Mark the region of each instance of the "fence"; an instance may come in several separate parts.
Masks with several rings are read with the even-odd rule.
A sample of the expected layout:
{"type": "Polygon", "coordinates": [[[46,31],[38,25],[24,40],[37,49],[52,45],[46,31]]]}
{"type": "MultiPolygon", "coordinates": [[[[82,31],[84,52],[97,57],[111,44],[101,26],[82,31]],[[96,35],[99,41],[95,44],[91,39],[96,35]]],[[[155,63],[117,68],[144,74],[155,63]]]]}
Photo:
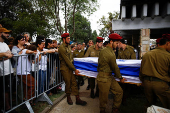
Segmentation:
{"type": "Polygon", "coordinates": [[[59,69],[60,65],[58,53],[48,54],[44,54],[42,53],[38,55],[33,54],[27,55],[16,55],[11,58],[11,59],[7,60],[6,61],[4,57],[0,62],[2,67],[0,67],[3,72],[0,71],[0,82],[2,85],[0,86],[2,90],[0,94],[0,97],[4,97],[0,101],[1,111],[4,113],[4,112],[8,113],[22,105],[25,104],[30,112],[32,113],[34,112],[31,106],[32,102],[35,101],[46,101],[50,104],[53,105],[52,101],[48,98],[47,94],[49,93],[51,89],[55,88],[60,85],[63,84],[63,79],[60,73],[59,69]]]}

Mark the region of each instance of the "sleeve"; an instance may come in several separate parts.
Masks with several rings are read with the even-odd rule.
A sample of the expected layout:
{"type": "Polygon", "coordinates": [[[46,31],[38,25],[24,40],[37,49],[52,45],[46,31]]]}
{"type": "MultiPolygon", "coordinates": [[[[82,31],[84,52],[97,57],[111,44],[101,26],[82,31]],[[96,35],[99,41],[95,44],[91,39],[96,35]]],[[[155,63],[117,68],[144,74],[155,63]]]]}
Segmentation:
{"type": "Polygon", "coordinates": [[[15,45],[12,49],[12,53],[15,55],[18,55],[18,50],[15,45]]]}
{"type": "Polygon", "coordinates": [[[90,55],[90,49],[89,47],[84,56],[85,57],[89,57],[90,55]]]}
{"type": "Polygon", "coordinates": [[[119,52],[118,50],[118,55],[117,59],[121,59],[119,52]]]}
{"type": "Polygon", "coordinates": [[[115,75],[115,77],[119,78],[120,80],[122,77],[122,76],[119,69],[118,65],[117,65],[115,56],[112,57],[111,55],[109,58],[110,59],[109,62],[110,60],[109,64],[111,68],[115,75]]]}
{"type": "Polygon", "coordinates": [[[136,54],[134,50],[135,49],[131,49],[131,59],[136,59],[136,54]]]}
{"type": "Polygon", "coordinates": [[[70,60],[66,53],[66,52],[63,47],[60,47],[59,50],[59,54],[61,54],[62,58],[63,58],[67,65],[71,70],[75,71],[76,69],[73,64],[70,60]]]}
{"type": "Polygon", "coordinates": [[[76,56],[75,50],[73,53],[73,58],[77,57],[76,56]]]}

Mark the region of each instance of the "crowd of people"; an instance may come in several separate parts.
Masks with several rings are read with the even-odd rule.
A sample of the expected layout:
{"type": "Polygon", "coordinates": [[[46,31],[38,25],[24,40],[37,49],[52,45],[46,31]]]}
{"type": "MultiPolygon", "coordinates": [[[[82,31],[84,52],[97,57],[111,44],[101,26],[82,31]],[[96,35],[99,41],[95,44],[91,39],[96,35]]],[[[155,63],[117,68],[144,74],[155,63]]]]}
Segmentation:
{"type": "MultiPolygon", "coordinates": [[[[0,100],[3,104],[5,99],[5,111],[7,111],[11,109],[10,97],[12,92],[15,85],[14,82],[13,84],[14,79],[18,79],[22,81],[23,87],[23,98],[20,100],[24,101],[28,100],[35,96],[35,89],[38,84],[38,94],[44,93],[44,92],[50,88],[50,80],[52,79],[52,75],[54,79],[61,78],[59,77],[54,77],[56,75],[54,71],[56,67],[53,66],[56,66],[54,62],[58,62],[58,60],[55,53],[58,52],[58,47],[57,42],[56,40],[46,39],[46,37],[41,35],[37,36],[36,41],[37,42],[31,42],[31,38],[29,33],[25,32],[15,38],[11,37],[8,35],[12,32],[1,26],[0,29],[0,76],[1,90],[2,90],[0,94],[1,99],[0,100]]],[[[51,91],[50,90],[46,92],[48,95],[52,95],[51,91]]],[[[34,105],[33,101],[30,101],[31,104],[34,105]]],[[[56,80],[53,80],[53,84],[54,82],[56,80]]]]}
{"type": "MultiPolygon", "coordinates": [[[[15,38],[8,36],[11,31],[1,27],[0,30],[0,60],[1,64],[0,71],[0,82],[2,87],[5,82],[5,89],[1,89],[6,92],[4,96],[6,101],[5,109],[8,110],[10,109],[9,98],[9,86],[11,86],[10,77],[16,75],[23,83],[28,88],[24,88],[24,99],[30,99],[35,93],[35,85],[38,84],[38,94],[43,93],[49,85],[52,74],[55,67],[52,65],[56,56],[51,54],[58,52],[60,63],[60,72],[64,80],[65,84],[65,92],[67,96],[67,103],[70,105],[74,105],[70,95],[72,94],[75,95],[77,105],[81,105],[83,106],[87,104],[87,102],[80,99],[79,94],[79,90],[84,83],[84,77],[79,75],[79,70],[74,67],[74,58],[93,57],[98,57],[98,73],[97,78],[88,78],[87,90],[91,90],[90,94],[89,94],[91,98],[99,97],[100,107],[100,113],[105,113],[108,97],[109,91],[111,91],[114,96],[112,110],[113,113],[119,113],[119,108],[122,103],[126,103],[126,99],[127,97],[126,93],[128,88],[124,83],[126,79],[122,77],[118,66],[115,59],[136,59],[136,53],[135,48],[131,46],[126,44],[125,40],[119,35],[115,33],[109,34],[108,39],[110,40],[103,42],[103,37],[96,37],[95,45],[92,40],[89,40],[88,44],[82,43],[74,43],[70,44],[70,37],[69,33],[65,33],[61,35],[63,41],[59,47],[56,40],[46,39],[46,37],[39,35],[36,39],[36,43],[31,43],[31,38],[29,33],[25,32],[15,38]],[[35,74],[36,69],[31,69],[38,61],[38,75],[35,74]],[[119,84],[112,75],[112,72],[114,72],[116,78],[121,79],[119,84]],[[95,84],[96,86],[96,91],[94,94],[95,84]],[[4,68],[3,68],[2,60],[4,63],[4,68]],[[10,61],[11,57],[14,61],[10,61]],[[97,86],[95,82],[95,81],[97,81],[97,86]]],[[[142,86],[144,87],[145,94],[148,101],[148,106],[155,104],[156,100],[155,98],[158,97],[162,103],[164,107],[170,109],[170,90],[169,86],[170,78],[169,74],[170,60],[169,54],[170,48],[170,34],[164,34],[161,38],[157,40],[157,48],[146,53],[142,58],[142,59],[139,77],[142,82],[142,86]]],[[[52,94],[48,90],[47,94],[52,94]]]]}

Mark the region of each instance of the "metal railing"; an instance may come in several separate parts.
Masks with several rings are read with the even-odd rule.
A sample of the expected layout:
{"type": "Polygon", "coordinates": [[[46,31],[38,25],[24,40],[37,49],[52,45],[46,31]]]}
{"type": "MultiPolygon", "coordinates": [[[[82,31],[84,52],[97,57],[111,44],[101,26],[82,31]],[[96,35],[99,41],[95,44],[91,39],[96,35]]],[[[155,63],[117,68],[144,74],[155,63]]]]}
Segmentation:
{"type": "Polygon", "coordinates": [[[0,61],[2,67],[0,67],[3,71],[0,76],[1,84],[3,84],[3,89],[1,85],[0,87],[4,90],[1,93],[0,97],[3,97],[0,102],[1,110],[4,113],[8,113],[24,104],[27,106],[28,110],[32,113],[34,112],[30,104],[34,101],[47,101],[50,105],[54,104],[52,102],[47,95],[50,91],[51,90],[64,83],[61,75],[59,69],[60,65],[58,53],[48,54],[49,53],[45,54],[42,53],[39,55],[32,54],[28,55],[16,55],[9,59],[9,64],[8,66],[4,64],[5,58],[4,58],[0,61]],[[5,75],[5,72],[4,72],[7,67],[9,70],[9,75],[5,75]],[[41,55],[41,59],[39,59],[40,57],[39,56],[41,55]]]}

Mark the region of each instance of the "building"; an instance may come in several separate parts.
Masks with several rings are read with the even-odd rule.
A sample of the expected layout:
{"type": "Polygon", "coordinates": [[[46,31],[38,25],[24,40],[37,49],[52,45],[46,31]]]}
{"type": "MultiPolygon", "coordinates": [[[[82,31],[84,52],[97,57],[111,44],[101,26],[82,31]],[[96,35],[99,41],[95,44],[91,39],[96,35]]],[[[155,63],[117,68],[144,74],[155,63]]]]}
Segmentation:
{"type": "Polygon", "coordinates": [[[161,34],[170,33],[170,1],[166,0],[121,0],[120,3],[120,16],[118,20],[112,20],[112,30],[116,33],[120,34],[124,38],[127,40],[127,44],[132,45],[134,45],[139,52],[139,58],[141,58],[146,52],[150,50],[150,39],[156,39],[161,37],[163,35],[161,34]]]}

